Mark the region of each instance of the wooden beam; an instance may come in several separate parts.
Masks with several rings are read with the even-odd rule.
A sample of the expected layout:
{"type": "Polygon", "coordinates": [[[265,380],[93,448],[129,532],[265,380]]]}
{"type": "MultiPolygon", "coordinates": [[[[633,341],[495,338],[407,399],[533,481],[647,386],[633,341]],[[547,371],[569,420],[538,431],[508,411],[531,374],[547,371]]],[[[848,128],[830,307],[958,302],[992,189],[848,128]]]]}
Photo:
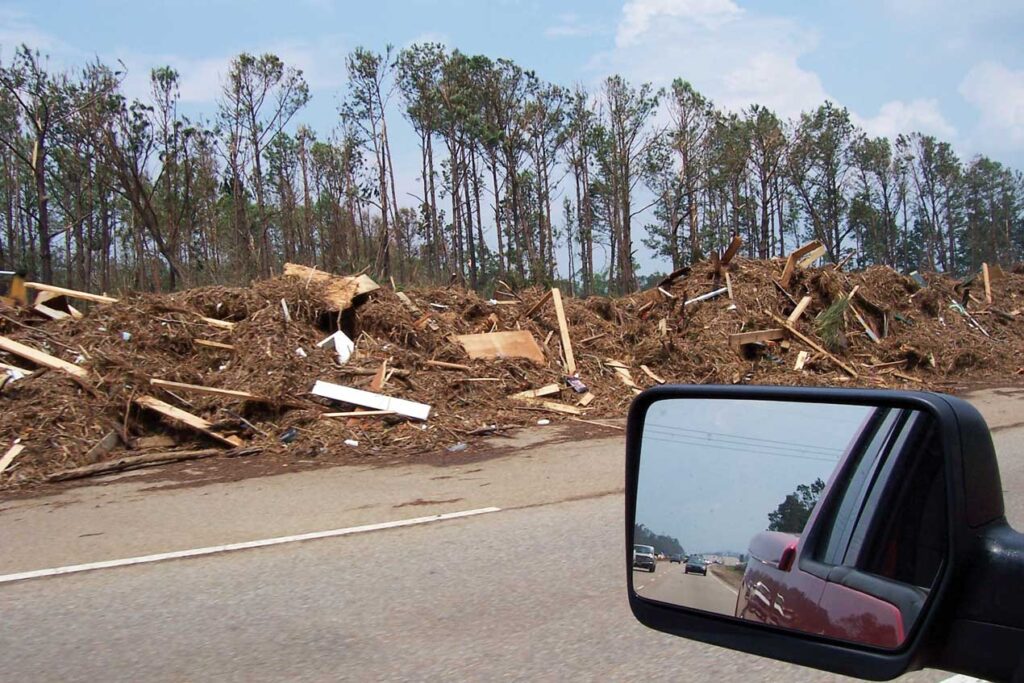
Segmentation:
{"type": "Polygon", "coordinates": [[[466,371],[471,371],[474,369],[468,365],[432,360],[428,360],[424,363],[429,366],[446,369],[466,371]]]}
{"type": "Polygon", "coordinates": [[[813,350],[825,356],[849,375],[853,377],[859,377],[858,373],[852,368],[808,337],[797,330],[786,320],[772,313],[772,317],[778,322],[783,325],[788,332],[813,350]]]}
{"type": "Polygon", "coordinates": [[[724,274],[728,298],[730,301],[734,300],[734,297],[732,285],[730,273],[727,270],[724,274]]]}
{"type": "Polygon", "coordinates": [[[193,414],[178,408],[154,397],[146,395],[135,397],[134,402],[138,405],[163,415],[174,421],[181,423],[220,442],[233,447],[241,446],[242,442],[237,436],[226,436],[213,431],[211,423],[193,414]]]}
{"type": "Polygon", "coordinates": [[[611,367],[619,378],[621,382],[637,394],[641,393],[641,389],[634,381],[628,367],[619,361],[612,359],[608,359],[605,364],[609,367],[611,367]]]}
{"type": "Polygon", "coordinates": [[[808,253],[799,261],[798,266],[801,268],[806,268],[812,265],[816,261],[827,254],[827,248],[822,245],[808,253]]]}
{"type": "Polygon", "coordinates": [[[212,326],[217,327],[222,329],[231,330],[235,327],[235,323],[218,319],[200,316],[200,319],[204,322],[212,326]]]}
{"type": "Polygon", "coordinates": [[[643,372],[654,381],[659,384],[665,384],[666,382],[664,379],[657,375],[646,366],[642,364],[640,367],[643,372]]]}
{"type": "Polygon", "coordinates": [[[982,272],[985,295],[985,304],[991,305],[993,301],[991,286],[991,279],[989,267],[987,263],[982,263],[982,272]]]}
{"type": "Polygon", "coordinates": [[[32,348],[3,336],[0,336],[0,350],[6,351],[44,367],[62,371],[80,379],[86,378],[89,374],[87,370],[81,367],[32,348]]]}
{"type": "Polygon", "coordinates": [[[721,267],[727,266],[736,255],[743,244],[743,239],[739,236],[734,236],[720,260],[721,267]]]}
{"type": "Polygon", "coordinates": [[[234,350],[235,346],[211,340],[201,339],[193,339],[193,342],[198,345],[213,348],[228,350],[234,350]]]}
{"type": "Polygon", "coordinates": [[[528,309],[524,315],[527,317],[530,317],[553,297],[552,291],[549,290],[532,306],[528,309]]]}
{"type": "Polygon", "coordinates": [[[150,384],[156,386],[210,395],[226,396],[229,397],[249,400],[258,398],[250,392],[211,387],[184,383],[155,378],[151,378],[150,384]]]}
{"type": "Polygon", "coordinates": [[[738,333],[729,335],[729,342],[730,346],[735,352],[740,352],[743,346],[749,344],[770,341],[777,341],[783,339],[787,336],[787,330],[778,328],[769,329],[738,333]]]}
{"type": "Polygon", "coordinates": [[[62,295],[72,298],[99,303],[116,303],[119,299],[112,297],[94,294],[41,283],[31,282],[26,282],[24,286],[28,289],[62,295]]]}
{"type": "Polygon", "coordinates": [[[6,469],[25,448],[25,446],[21,444],[16,444],[11,446],[0,459],[0,474],[2,474],[6,469]]]}
{"type": "Polygon", "coordinates": [[[554,412],[572,415],[581,415],[585,414],[583,410],[575,406],[548,401],[531,401],[531,403],[541,408],[554,412]]]}
{"type": "Polygon", "coordinates": [[[789,254],[784,269],[780,282],[783,288],[788,288],[792,277],[796,269],[806,257],[823,246],[821,242],[815,240],[800,247],[789,254]]]}
{"type": "Polygon", "coordinates": [[[532,399],[557,394],[561,391],[561,387],[557,384],[550,384],[539,388],[520,392],[515,394],[509,395],[508,398],[513,399],[532,399]]]}
{"type": "Polygon", "coordinates": [[[563,351],[565,356],[566,370],[568,375],[573,376],[577,374],[577,369],[570,337],[568,325],[564,311],[562,299],[559,288],[556,287],[551,289],[552,299],[554,305],[562,343],[563,351]]]}
{"type": "Polygon", "coordinates": [[[58,321],[66,319],[72,316],[68,313],[54,309],[44,304],[38,303],[33,306],[33,310],[53,320],[58,321]]]}
{"type": "Polygon", "coordinates": [[[790,324],[795,324],[800,317],[806,310],[812,301],[812,297],[808,296],[804,296],[797,306],[788,317],[787,320],[790,324]]]}

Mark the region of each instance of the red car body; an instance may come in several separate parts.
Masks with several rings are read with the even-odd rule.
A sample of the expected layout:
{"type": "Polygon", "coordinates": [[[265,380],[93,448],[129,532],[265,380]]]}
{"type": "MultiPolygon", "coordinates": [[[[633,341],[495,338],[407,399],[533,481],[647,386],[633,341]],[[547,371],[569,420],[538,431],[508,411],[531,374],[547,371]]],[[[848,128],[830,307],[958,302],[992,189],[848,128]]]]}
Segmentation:
{"type": "Polygon", "coordinates": [[[752,538],[749,550],[749,556],[737,600],[735,613],[737,617],[814,634],[887,648],[899,647],[905,636],[903,618],[898,607],[878,598],[820,578],[799,568],[799,560],[801,548],[800,537],[792,534],[765,531],[752,538]]]}

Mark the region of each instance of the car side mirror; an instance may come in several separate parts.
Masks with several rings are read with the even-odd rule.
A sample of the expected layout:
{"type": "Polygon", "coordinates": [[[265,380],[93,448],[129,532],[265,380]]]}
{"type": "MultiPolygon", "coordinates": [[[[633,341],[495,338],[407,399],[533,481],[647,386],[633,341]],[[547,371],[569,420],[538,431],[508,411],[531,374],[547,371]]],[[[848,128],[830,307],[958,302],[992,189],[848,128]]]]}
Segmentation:
{"type": "Polygon", "coordinates": [[[1024,646],[1024,599],[1014,597],[1010,606],[979,597],[971,578],[1008,581],[1017,572],[1017,583],[999,590],[1016,590],[1024,573],[1024,538],[1006,526],[998,469],[988,430],[977,411],[963,400],[935,394],[862,390],[681,386],[651,389],[636,398],[630,412],[627,434],[626,547],[649,546],[657,553],[686,553],[707,558],[704,572],[668,571],[641,575],[633,554],[627,563],[630,604],[635,616],[647,626],[677,635],[849,675],[880,679],[894,677],[909,669],[933,666],[995,679],[1013,674],[1024,646]],[[988,657],[978,657],[966,643],[987,638],[988,657]]]}

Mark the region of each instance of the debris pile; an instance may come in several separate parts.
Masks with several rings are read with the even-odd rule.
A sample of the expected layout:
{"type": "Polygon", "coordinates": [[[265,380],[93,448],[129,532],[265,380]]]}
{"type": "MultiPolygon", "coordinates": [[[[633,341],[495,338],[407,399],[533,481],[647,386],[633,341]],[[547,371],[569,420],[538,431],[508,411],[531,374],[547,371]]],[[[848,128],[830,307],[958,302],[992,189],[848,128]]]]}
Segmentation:
{"type": "Polygon", "coordinates": [[[1024,371],[1024,276],[986,265],[976,277],[962,282],[940,275],[903,275],[885,266],[851,274],[834,265],[812,266],[825,253],[818,243],[803,246],[784,260],[758,261],[736,258],[737,240],[724,253],[668,276],[654,288],[627,297],[575,299],[556,289],[514,291],[503,284],[491,300],[458,288],[398,291],[380,287],[365,275],[344,278],[289,263],[283,275],[242,288],[204,287],[166,295],[132,294],[119,299],[24,282],[34,300],[0,300],[0,488],[211,456],[275,455],[286,458],[411,459],[422,453],[443,453],[455,460],[474,438],[545,420],[576,420],[597,425],[601,418],[622,417],[635,393],[659,383],[740,383],[954,389],[983,382],[1005,382],[1024,371]]]}

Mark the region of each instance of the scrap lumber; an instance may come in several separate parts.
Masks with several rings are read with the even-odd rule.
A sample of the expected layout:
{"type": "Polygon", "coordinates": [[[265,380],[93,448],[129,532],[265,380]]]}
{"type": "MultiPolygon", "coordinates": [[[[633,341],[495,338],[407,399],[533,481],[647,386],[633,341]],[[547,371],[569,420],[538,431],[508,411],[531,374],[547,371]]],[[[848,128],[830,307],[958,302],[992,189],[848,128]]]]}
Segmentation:
{"type": "Polygon", "coordinates": [[[532,399],[557,394],[561,391],[561,387],[557,384],[550,384],[539,388],[520,392],[507,396],[511,399],[532,399]]]}
{"type": "Polygon", "coordinates": [[[1,475],[14,460],[26,447],[22,444],[15,444],[10,447],[0,459],[0,473],[1,475]]]}
{"type": "Polygon", "coordinates": [[[729,272],[725,272],[724,276],[727,292],[728,297],[730,301],[734,300],[733,290],[732,286],[731,277],[729,272]]]}
{"type": "Polygon", "coordinates": [[[155,466],[216,456],[238,457],[258,453],[263,449],[256,447],[227,450],[217,448],[194,450],[162,452],[128,456],[109,461],[91,464],[76,468],[55,473],[48,476],[47,481],[53,482],[70,480],[151,466],[155,466]]]}
{"type": "Polygon", "coordinates": [[[211,423],[200,417],[176,407],[149,395],[144,395],[133,398],[134,402],[141,407],[149,409],[193,429],[229,446],[236,447],[241,446],[242,442],[237,436],[226,436],[213,430],[211,423]]]}
{"type": "Polygon", "coordinates": [[[316,282],[324,286],[323,300],[333,311],[340,312],[350,308],[356,298],[380,289],[379,285],[368,276],[364,274],[353,276],[340,276],[298,264],[286,263],[283,270],[285,276],[301,278],[309,282],[316,282]]]}
{"type": "Polygon", "coordinates": [[[585,407],[589,405],[596,398],[594,394],[588,391],[579,398],[578,403],[581,407],[585,407]]]}
{"type": "Polygon", "coordinates": [[[647,366],[642,364],[640,367],[643,372],[654,381],[659,384],[664,384],[667,382],[665,380],[656,374],[647,366]]]}
{"type": "Polygon", "coordinates": [[[231,330],[235,327],[235,323],[208,317],[200,316],[200,319],[204,322],[212,326],[227,330],[231,330]]]}
{"type": "Polygon", "coordinates": [[[879,344],[881,343],[880,339],[878,335],[869,324],[861,313],[851,301],[849,307],[855,318],[864,330],[867,335],[874,343],[879,344]]]}
{"type": "Polygon", "coordinates": [[[183,383],[156,378],[150,378],[150,384],[156,386],[210,395],[223,396],[247,400],[252,400],[259,398],[250,392],[183,383]]]}
{"type": "Polygon", "coordinates": [[[77,378],[82,379],[88,377],[88,371],[83,368],[5,337],[0,335],[0,350],[16,355],[41,366],[65,372],[77,378]]]}
{"type": "Polygon", "coordinates": [[[987,263],[982,263],[982,274],[985,293],[985,304],[991,305],[993,301],[991,286],[991,279],[989,267],[987,263]]]}
{"type": "Polygon", "coordinates": [[[413,419],[426,420],[429,416],[431,409],[429,405],[407,400],[317,380],[310,392],[315,395],[341,402],[377,410],[388,410],[413,419]]]}
{"type": "Polygon", "coordinates": [[[823,355],[852,377],[859,377],[858,373],[851,367],[808,337],[800,332],[792,325],[788,321],[773,313],[772,316],[778,323],[782,324],[789,333],[818,353],[823,355]]]}
{"type": "Polygon", "coordinates": [[[562,346],[565,357],[565,365],[568,376],[576,375],[577,369],[562,300],[559,288],[555,287],[551,291],[561,338],[562,346]]]}
{"type": "Polygon", "coordinates": [[[33,371],[22,368],[12,365],[0,362],[0,370],[4,370],[8,371],[12,373],[19,374],[26,376],[32,375],[33,371]]]}
{"type": "Polygon", "coordinates": [[[688,306],[699,302],[711,299],[726,293],[730,290],[727,286],[707,293],[684,302],[684,306],[688,306]]]}
{"type": "Polygon", "coordinates": [[[70,313],[68,313],[55,309],[49,307],[44,304],[38,303],[33,306],[33,310],[53,320],[58,321],[66,319],[71,317],[70,313]]]}
{"type": "Polygon", "coordinates": [[[798,265],[808,256],[823,246],[821,242],[815,240],[800,247],[789,254],[780,281],[782,287],[787,289],[798,265]]]}
{"type": "Polygon", "coordinates": [[[804,313],[812,301],[812,297],[808,296],[804,296],[801,300],[791,314],[788,316],[787,321],[791,324],[795,324],[803,313],[804,313]]]}
{"type": "Polygon", "coordinates": [[[618,425],[614,425],[581,418],[573,417],[572,420],[579,422],[593,425],[601,427],[609,428],[621,431],[625,431],[627,429],[625,427],[618,425]]]}
{"type": "Polygon", "coordinates": [[[342,418],[365,417],[391,415],[398,414],[394,411],[390,410],[357,410],[353,411],[329,412],[318,415],[321,418],[342,418]]]}
{"type": "Polygon", "coordinates": [[[806,351],[801,350],[798,354],[796,362],[794,366],[794,371],[802,371],[808,359],[810,354],[806,351]]]}
{"type": "Polygon", "coordinates": [[[419,317],[423,316],[422,310],[403,292],[395,292],[395,295],[406,309],[413,315],[419,317]]]}
{"type": "Polygon", "coordinates": [[[578,416],[586,413],[578,407],[550,401],[538,401],[534,400],[529,402],[548,411],[578,416]]]}
{"type": "Polygon", "coordinates": [[[668,288],[676,280],[688,274],[692,271],[690,266],[683,266],[668,275],[658,282],[658,286],[668,288]]]}
{"type": "Polygon", "coordinates": [[[641,393],[641,389],[634,381],[628,366],[614,359],[607,359],[605,363],[608,367],[611,367],[619,378],[621,382],[637,394],[641,393]]]}
{"type": "Polygon", "coordinates": [[[546,303],[551,299],[553,295],[551,290],[549,290],[532,306],[525,312],[525,317],[530,317],[546,303]]]}
{"type": "Polygon", "coordinates": [[[456,370],[467,371],[472,371],[471,367],[467,365],[433,360],[427,360],[424,364],[434,367],[456,370]]]}
{"type": "Polygon", "coordinates": [[[816,261],[827,254],[827,249],[823,244],[805,255],[797,264],[799,268],[808,268],[816,261]]]}
{"type": "Polygon", "coordinates": [[[38,291],[61,295],[76,299],[98,303],[110,304],[118,302],[117,298],[89,293],[42,283],[30,282],[26,282],[24,285],[26,289],[32,289],[38,291]]]}
{"type": "Polygon", "coordinates": [[[227,350],[235,350],[233,345],[215,341],[197,338],[192,340],[196,345],[227,350]]]}
{"type": "Polygon", "coordinates": [[[604,332],[588,337],[578,342],[578,345],[583,345],[604,337],[607,336],[607,332],[604,332]]]}
{"type": "Polygon", "coordinates": [[[729,335],[729,343],[731,348],[738,353],[742,351],[742,347],[749,344],[782,340],[787,336],[787,330],[779,328],[743,332],[729,335]]]}
{"type": "Polygon", "coordinates": [[[723,267],[727,266],[736,255],[743,244],[743,239],[739,236],[734,236],[720,260],[720,266],[723,267]]]}
{"type": "Polygon", "coordinates": [[[539,364],[544,364],[544,357],[542,352],[531,332],[527,330],[518,330],[454,336],[456,340],[462,345],[471,359],[483,358],[487,359],[519,357],[528,359],[539,364]]]}

